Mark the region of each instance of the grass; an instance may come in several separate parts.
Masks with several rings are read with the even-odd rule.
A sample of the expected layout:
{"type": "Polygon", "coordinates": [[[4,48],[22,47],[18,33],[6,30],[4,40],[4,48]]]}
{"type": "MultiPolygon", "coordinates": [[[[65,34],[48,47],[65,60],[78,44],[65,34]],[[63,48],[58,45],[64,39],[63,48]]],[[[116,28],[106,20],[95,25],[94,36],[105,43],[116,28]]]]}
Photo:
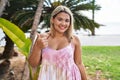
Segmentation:
{"type": "Polygon", "coordinates": [[[100,76],[105,79],[110,80],[108,79],[113,80],[120,80],[120,46],[82,46],[82,55],[83,61],[87,69],[87,74],[90,75],[94,76],[96,75],[96,71],[99,71],[97,70],[101,71],[101,75],[100,76]]]}

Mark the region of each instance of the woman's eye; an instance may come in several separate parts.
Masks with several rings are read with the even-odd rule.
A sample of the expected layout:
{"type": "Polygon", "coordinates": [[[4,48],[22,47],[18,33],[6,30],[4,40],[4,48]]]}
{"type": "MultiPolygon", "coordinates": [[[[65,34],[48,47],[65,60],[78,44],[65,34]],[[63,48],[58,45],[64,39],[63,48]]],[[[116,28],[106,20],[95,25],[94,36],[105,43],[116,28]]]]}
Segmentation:
{"type": "Polygon", "coordinates": [[[62,21],[62,18],[58,18],[59,21],[62,21]]]}
{"type": "Polygon", "coordinates": [[[58,18],[58,21],[62,21],[69,22],[71,21],[69,19],[65,19],[65,20],[61,18],[58,18]]]}
{"type": "Polygon", "coordinates": [[[64,20],[67,22],[70,22],[70,20],[68,19],[64,20]]]}

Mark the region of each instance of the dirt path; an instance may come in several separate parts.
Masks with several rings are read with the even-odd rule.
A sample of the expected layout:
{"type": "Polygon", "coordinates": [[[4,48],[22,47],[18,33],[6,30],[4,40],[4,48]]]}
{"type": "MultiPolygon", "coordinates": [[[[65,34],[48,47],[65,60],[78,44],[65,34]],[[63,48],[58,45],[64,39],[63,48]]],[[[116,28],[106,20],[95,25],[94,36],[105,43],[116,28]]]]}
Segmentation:
{"type": "Polygon", "coordinates": [[[10,63],[11,63],[8,71],[4,74],[0,76],[0,80],[21,80],[22,74],[24,69],[25,57],[21,54],[20,54],[16,57],[14,57],[10,59],[10,63]]]}

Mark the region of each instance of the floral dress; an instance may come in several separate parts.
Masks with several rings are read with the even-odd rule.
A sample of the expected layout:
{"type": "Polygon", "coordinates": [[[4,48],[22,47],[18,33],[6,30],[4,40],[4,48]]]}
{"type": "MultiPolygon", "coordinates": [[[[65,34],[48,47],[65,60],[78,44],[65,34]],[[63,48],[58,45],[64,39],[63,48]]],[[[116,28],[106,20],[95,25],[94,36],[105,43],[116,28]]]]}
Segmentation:
{"type": "Polygon", "coordinates": [[[81,80],[81,77],[80,72],[77,66],[74,61],[74,46],[71,42],[70,44],[63,48],[59,50],[55,50],[50,48],[51,47],[47,47],[42,50],[42,61],[40,70],[38,80],[81,80]]]}

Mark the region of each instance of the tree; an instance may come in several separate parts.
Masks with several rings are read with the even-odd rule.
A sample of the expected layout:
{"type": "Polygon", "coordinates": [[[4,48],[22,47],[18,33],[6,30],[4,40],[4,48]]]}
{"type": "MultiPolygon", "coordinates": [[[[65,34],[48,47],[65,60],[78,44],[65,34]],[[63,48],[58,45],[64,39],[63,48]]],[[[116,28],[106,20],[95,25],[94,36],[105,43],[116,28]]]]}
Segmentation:
{"type": "Polygon", "coordinates": [[[42,11],[43,7],[42,9],[44,0],[41,0],[38,5],[35,15],[32,27],[31,32],[31,38],[33,41],[34,37],[35,32],[36,33],[38,25],[39,25],[41,14],[42,16],[42,11]]]}
{"type": "MultiPolygon", "coordinates": [[[[30,53],[31,42],[30,38],[27,38],[25,34],[19,27],[7,20],[2,18],[0,18],[0,28],[5,32],[8,37],[9,35],[9,37],[16,45],[19,49],[22,54],[27,58],[25,59],[28,59],[29,51],[30,53]]],[[[6,69],[9,69],[10,61],[8,60],[4,60],[4,62],[2,63],[0,63],[0,68],[1,72],[0,73],[2,72],[2,75],[4,70],[6,71],[6,69]]]]}
{"type": "MultiPolygon", "coordinates": [[[[2,57],[6,58],[10,58],[13,53],[13,48],[12,50],[13,46],[13,42],[10,40],[9,39],[6,35],[5,40],[6,40],[6,44],[9,44],[6,46],[5,47],[2,57]],[[12,54],[5,55],[8,53],[8,52],[12,54]],[[8,41],[9,41],[9,42],[8,43],[8,41]],[[9,48],[8,49],[8,47],[9,47],[9,48]]],[[[1,4],[0,7],[0,16],[3,15],[3,11],[4,11],[6,6],[8,2],[8,0],[1,0],[0,3],[1,4]]]]}
{"type": "MultiPolygon", "coordinates": [[[[84,0],[60,0],[56,1],[52,0],[45,0],[43,8],[42,17],[39,19],[41,20],[36,23],[38,24],[40,22],[44,21],[45,23],[43,27],[44,28],[45,28],[47,24],[47,28],[49,28],[49,21],[51,13],[56,6],[60,5],[64,5],[70,8],[72,11],[74,15],[75,21],[75,28],[76,30],[79,29],[83,28],[85,30],[87,29],[91,31],[92,32],[93,32],[95,27],[98,28],[99,26],[100,25],[93,20],[89,19],[85,16],[80,13],[80,11],[89,10],[99,10],[100,8],[100,7],[96,5],[94,6],[92,5],[92,1],[84,0]]],[[[12,22],[19,26],[20,26],[20,28],[25,32],[29,30],[34,23],[33,24],[34,16],[35,12],[37,8],[38,2],[37,0],[11,0],[9,1],[10,5],[11,6],[7,6],[4,12],[5,13],[9,14],[8,15],[4,14],[1,16],[4,18],[11,21],[12,22]],[[15,5],[17,6],[14,6],[15,5]]],[[[13,55],[14,49],[13,49],[14,47],[14,43],[9,39],[10,38],[6,36],[6,42],[5,49],[3,53],[3,57],[5,58],[9,58],[13,55]]],[[[35,33],[33,32],[35,31],[31,32],[31,34],[35,33]]]]}
{"type": "MultiPolygon", "coordinates": [[[[82,28],[86,30],[87,29],[91,31],[92,32],[95,26],[97,29],[100,25],[93,20],[89,19],[85,16],[80,13],[80,11],[87,10],[99,10],[100,8],[101,7],[97,6],[98,5],[93,6],[91,1],[85,0],[60,0],[56,1],[50,0],[45,0],[43,9],[42,16],[40,20],[40,22],[42,22],[44,18],[45,23],[43,27],[45,28],[46,24],[48,29],[49,27],[49,20],[51,13],[56,6],[60,5],[64,5],[70,8],[72,11],[74,15],[75,21],[75,29],[78,30],[76,29],[80,29],[82,28]]],[[[17,1],[15,0],[11,0],[9,1],[10,5],[11,6],[7,6],[5,11],[3,11],[9,15],[3,14],[2,17],[9,20],[19,26],[20,26],[20,28],[25,32],[29,30],[27,29],[30,29],[33,24],[32,24],[34,19],[34,15],[37,8],[38,2],[37,0],[21,0],[17,1]],[[17,6],[14,6],[15,5],[17,6]]],[[[6,47],[3,53],[3,54],[5,58],[7,53],[8,54],[10,53],[12,56],[11,52],[13,52],[13,46],[14,48],[13,44],[14,45],[11,40],[7,37],[6,38],[6,43],[8,43],[4,46],[6,47]],[[11,48],[9,47],[10,45],[11,47],[11,48]]]]}
{"type": "MultiPolygon", "coordinates": [[[[92,17],[94,23],[94,19],[95,11],[93,7],[92,12],[92,17]]],[[[92,35],[95,35],[95,28],[92,29],[94,30],[91,30],[92,35]]],[[[93,6],[95,6],[95,0],[92,1],[93,6]]]]}
{"type": "MultiPolygon", "coordinates": [[[[36,31],[37,27],[39,23],[40,17],[42,12],[42,8],[44,0],[40,0],[39,5],[38,4],[38,1],[36,0],[24,0],[20,1],[12,0],[10,2],[11,6],[7,6],[6,9],[6,11],[5,12],[9,15],[2,15],[2,17],[7,19],[19,26],[20,26],[21,29],[25,32],[32,27],[31,36],[33,36],[36,31]],[[37,4],[38,6],[38,8],[37,8],[37,4]],[[35,14],[35,18],[34,15],[34,13],[35,14]],[[35,10],[37,9],[37,11],[35,10]],[[15,5],[17,6],[14,6],[15,5]],[[36,15],[35,13],[36,12],[36,15]]],[[[6,58],[6,57],[5,56],[7,55],[8,57],[7,58],[11,58],[10,57],[9,54],[12,55],[10,54],[14,51],[10,51],[13,50],[14,46],[13,42],[11,41],[9,37],[7,37],[6,42],[5,49],[3,53],[4,56],[3,57],[6,58]],[[8,46],[9,45],[11,46],[8,46]]]]}
{"type": "MultiPolygon", "coordinates": [[[[30,26],[32,25],[32,21],[34,21],[30,18],[33,18],[35,11],[34,13],[32,12],[34,8],[35,9],[36,11],[36,6],[34,7],[34,5],[35,5],[39,2],[36,0],[16,0],[18,1],[14,0],[10,0],[9,3],[10,5],[5,7],[4,13],[5,13],[7,14],[3,14],[1,17],[2,17],[16,24],[16,25],[20,26],[21,29],[25,32],[29,29],[30,29],[29,25],[30,26]],[[33,15],[32,16],[32,17],[29,16],[33,15]],[[27,17],[26,15],[27,13],[27,17]],[[28,23],[29,22],[31,23],[28,23]]],[[[0,57],[4,58],[7,58],[8,59],[12,57],[14,53],[14,44],[10,38],[6,35],[5,39],[6,41],[5,50],[4,48],[3,55],[0,57]]]]}
{"type": "Polygon", "coordinates": [[[60,0],[51,2],[53,1],[51,0],[46,0],[44,4],[43,15],[42,15],[44,19],[45,25],[44,23],[43,28],[45,27],[49,28],[49,25],[48,25],[50,21],[49,21],[51,13],[54,9],[56,6],[60,5],[64,5],[70,8],[73,14],[75,20],[74,25],[76,30],[83,28],[85,30],[87,29],[91,31],[92,34],[94,28],[99,28],[100,26],[101,25],[97,23],[91,19],[90,19],[82,14],[81,11],[86,11],[95,9],[93,10],[99,10],[100,8],[101,7],[97,5],[93,5],[92,2],[93,1],[87,0],[60,0]]]}
{"type": "MultiPolygon", "coordinates": [[[[45,27],[49,28],[49,21],[51,14],[51,13],[54,9],[56,6],[60,5],[64,5],[70,8],[72,11],[74,15],[75,21],[75,29],[77,30],[83,28],[84,30],[88,30],[87,29],[91,31],[91,35],[94,31],[94,28],[99,28],[100,26],[100,24],[96,23],[94,20],[90,19],[82,14],[81,11],[86,11],[95,9],[93,10],[99,10],[100,8],[100,6],[98,5],[93,5],[93,2],[89,0],[56,0],[58,1],[54,0],[45,0],[43,8],[42,15],[40,21],[41,22],[45,22],[45,24],[43,24],[42,28],[47,28],[45,27]]],[[[26,22],[22,16],[26,16],[24,15],[28,16],[30,14],[35,14],[34,11],[35,13],[36,6],[34,6],[34,7],[31,11],[30,13],[26,13],[26,11],[17,12],[15,16],[15,17],[13,17],[13,20],[17,22],[18,25],[24,28],[26,28],[23,26],[26,26],[30,28],[31,25],[28,23],[32,23],[32,22],[34,18],[33,19],[33,15],[30,15],[29,18],[25,18],[27,19],[26,22]],[[18,15],[17,18],[16,15],[17,15],[18,15]]],[[[34,5],[36,5],[35,3],[34,5]]]]}
{"type": "MultiPolygon", "coordinates": [[[[35,34],[37,30],[37,27],[38,27],[40,21],[40,18],[42,13],[43,2],[44,2],[44,0],[40,0],[36,12],[35,13],[34,21],[33,21],[32,29],[31,29],[31,35],[30,36],[31,36],[31,39],[33,41],[35,36],[35,34]]],[[[28,75],[29,74],[29,71],[28,71],[28,64],[26,63],[24,68],[25,68],[22,79],[29,80],[29,77],[30,75],[28,75]],[[25,76],[24,76],[25,75],[25,76]]],[[[32,76],[35,76],[35,79],[32,80],[37,80],[38,75],[37,74],[38,74],[38,71],[34,71],[34,73],[32,74],[32,76]],[[37,76],[36,76],[37,75],[37,76]]],[[[39,69],[39,66],[37,70],[39,69]]]]}

